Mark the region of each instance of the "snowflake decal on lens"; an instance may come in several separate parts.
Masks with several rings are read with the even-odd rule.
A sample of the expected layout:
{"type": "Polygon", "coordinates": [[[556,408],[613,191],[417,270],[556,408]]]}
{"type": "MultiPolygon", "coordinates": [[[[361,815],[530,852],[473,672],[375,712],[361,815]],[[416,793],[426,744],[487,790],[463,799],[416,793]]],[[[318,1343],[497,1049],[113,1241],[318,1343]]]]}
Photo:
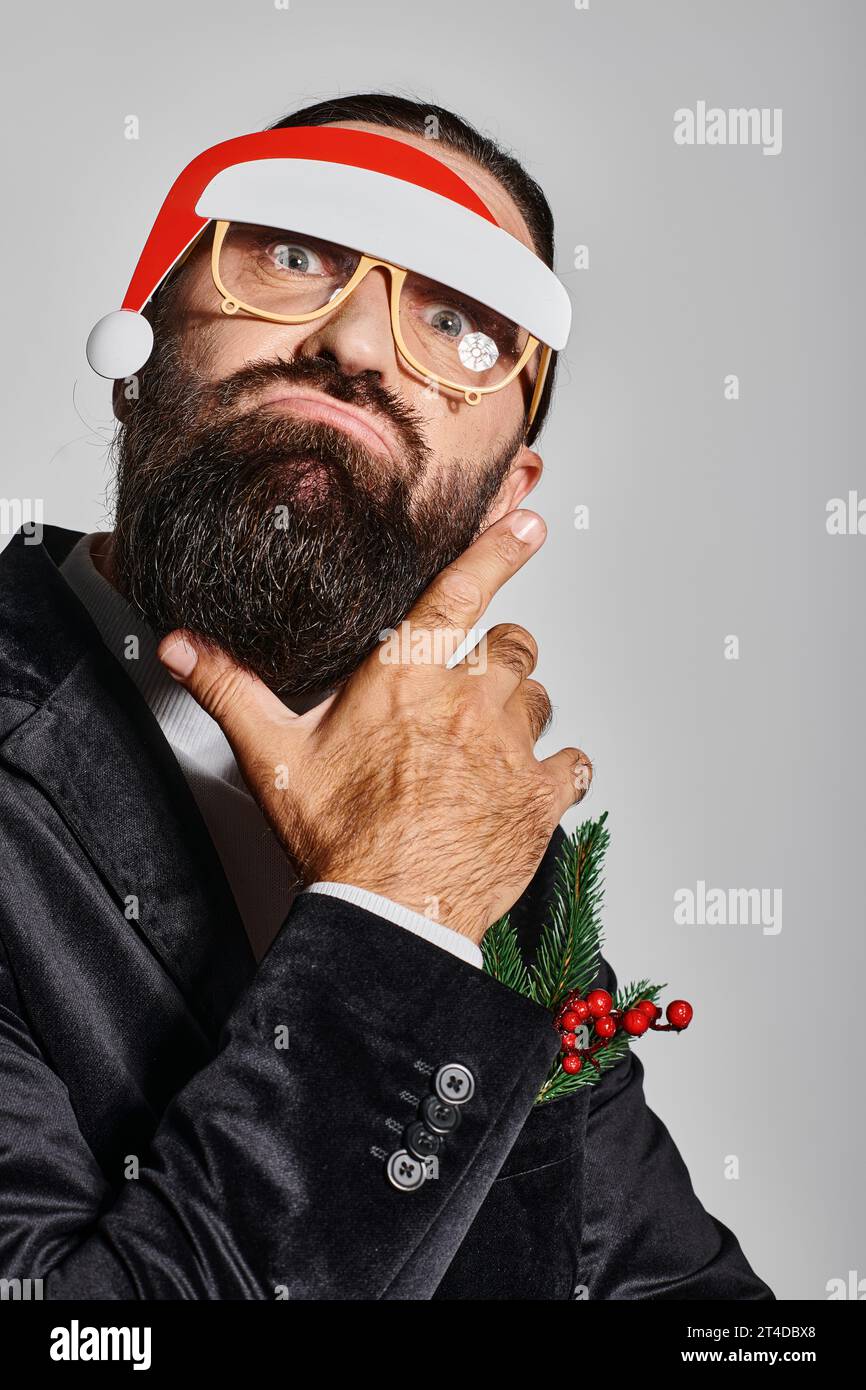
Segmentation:
{"type": "Polygon", "coordinates": [[[479,372],[490,369],[498,359],[499,351],[494,341],[488,336],[481,332],[474,332],[465,335],[461,340],[458,346],[458,355],[463,366],[472,371],[479,372]]]}

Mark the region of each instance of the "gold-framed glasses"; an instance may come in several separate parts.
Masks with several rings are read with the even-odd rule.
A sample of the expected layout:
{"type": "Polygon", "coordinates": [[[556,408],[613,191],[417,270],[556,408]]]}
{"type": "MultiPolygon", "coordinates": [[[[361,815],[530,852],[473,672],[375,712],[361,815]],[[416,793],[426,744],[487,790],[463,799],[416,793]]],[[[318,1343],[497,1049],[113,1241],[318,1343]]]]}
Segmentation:
{"type": "Polygon", "coordinates": [[[272,227],[239,222],[216,221],[211,256],[212,277],[226,315],[242,312],[268,321],[296,325],[312,322],[337,310],[375,267],[383,267],[390,276],[390,320],[397,352],[410,369],[426,381],[460,394],[469,406],[506,387],[540,354],[527,417],[527,430],[537,411],[552,350],[515,323],[464,295],[392,263],[313,236],[272,227]]]}

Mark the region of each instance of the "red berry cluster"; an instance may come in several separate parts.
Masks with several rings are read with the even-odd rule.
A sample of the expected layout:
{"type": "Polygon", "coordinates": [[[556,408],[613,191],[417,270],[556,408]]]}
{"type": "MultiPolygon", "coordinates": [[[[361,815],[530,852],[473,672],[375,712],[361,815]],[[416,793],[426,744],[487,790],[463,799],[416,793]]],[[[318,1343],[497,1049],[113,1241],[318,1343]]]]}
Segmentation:
{"type": "Polygon", "coordinates": [[[561,1037],[563,1055],[562,1070],[569,1074],[580,1073],[586,1058],[599,1070],[593,1054],[611,1040],[619,1030],[636,1037],[648,1031],[683,1031],[693,1018],[693,1007],[685,1000],[671,1001],[665,1012],[668,1024],[658,1023],[662,1012],[655,1003],[647,999],[625,1011],[614,1009],[612,995],[602,988],[591,991],[583,1000],[575,990],[567,996],[556,1015],[555,1023],[561,1037]],[[576,1029],[594,1020],[594,1030],[598,1040],[588,1048],[578,1048],[576,1029]]]}

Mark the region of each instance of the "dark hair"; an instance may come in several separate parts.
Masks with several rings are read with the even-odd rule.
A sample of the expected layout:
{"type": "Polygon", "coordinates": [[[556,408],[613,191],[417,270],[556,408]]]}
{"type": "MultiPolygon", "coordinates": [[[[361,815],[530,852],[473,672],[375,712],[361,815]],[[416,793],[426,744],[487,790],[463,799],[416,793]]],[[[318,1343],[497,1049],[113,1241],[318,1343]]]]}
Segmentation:
{"type": "MultiPolygon", "coordinates": [[[[494,176],[510,196],[524,217],[538,255],[552,269],[554,258],[554,227],[551,209],[541,188],[513,156],[456,114],[439,106],[387,93],[369,92],[336,97],[320,101],[292,113],[273,123],[270,129],[325,125],[348,120],[364,121],[420,135],[428,134],[432,126],[443,144],[467,156],[494,176]]],[[[535,439],[548,413],[556,364],[556,354],[552,353],[548,374],[534,422],[527,436],[529,444],[535,439]]]]}

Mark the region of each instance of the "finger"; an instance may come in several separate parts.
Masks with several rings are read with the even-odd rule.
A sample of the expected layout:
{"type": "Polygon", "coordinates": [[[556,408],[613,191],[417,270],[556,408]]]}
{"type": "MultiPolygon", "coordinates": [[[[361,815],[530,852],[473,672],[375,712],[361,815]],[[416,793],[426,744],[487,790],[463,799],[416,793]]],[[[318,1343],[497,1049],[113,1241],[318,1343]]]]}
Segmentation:
{"type": "Polygon", "coordinates": [[[557,791],[559,807],[557,821],[570,808],[583,800],[591,785],[593,774],[592,763],[582,750],[574,748],[565,748],[541,761],[540,765],[550,777],[557,791]]]}
{"type": "Polygon", "coordinates": [[[183,630],[176,630],[162,639],[156,651],[162,663],[177,682],[190,692],[203,709],[217,722],[239,757],[253,755],[264,729],[270,726],[288,729],[301,723],[301,717],[292,713],[274,693],[254,674],[237,664],[223,651],[196,634],[183,630]]]}
{"type": "Polygon", "coordinates": [[[483,670],[486,681],[498,692],[504,704],[535,669],[538,656],[538,647],[533,635],[520,625],[503,623],[495,626],[486,633],[481,644],[484,661],[483,670]]]}
{"type": "Polygon", "coordinates": [[[533,747],[547,730],[552,722],[553,714],[551,703],[545,687],[536,680],[525,680],[518,687],[508,701],[506,707],[507,711],[517,717],[527,729],[533,747]]]}
{"type": "Polygon", "coordinates": [[[407,616],[411,624],[419,628],[456,628],[468,630],[476,623],[499,588],[520,569],[543,542],[547,528],[539,515],[525,510],[517,510],[501,518],[491,526],[433,580],[407,616]]]}

